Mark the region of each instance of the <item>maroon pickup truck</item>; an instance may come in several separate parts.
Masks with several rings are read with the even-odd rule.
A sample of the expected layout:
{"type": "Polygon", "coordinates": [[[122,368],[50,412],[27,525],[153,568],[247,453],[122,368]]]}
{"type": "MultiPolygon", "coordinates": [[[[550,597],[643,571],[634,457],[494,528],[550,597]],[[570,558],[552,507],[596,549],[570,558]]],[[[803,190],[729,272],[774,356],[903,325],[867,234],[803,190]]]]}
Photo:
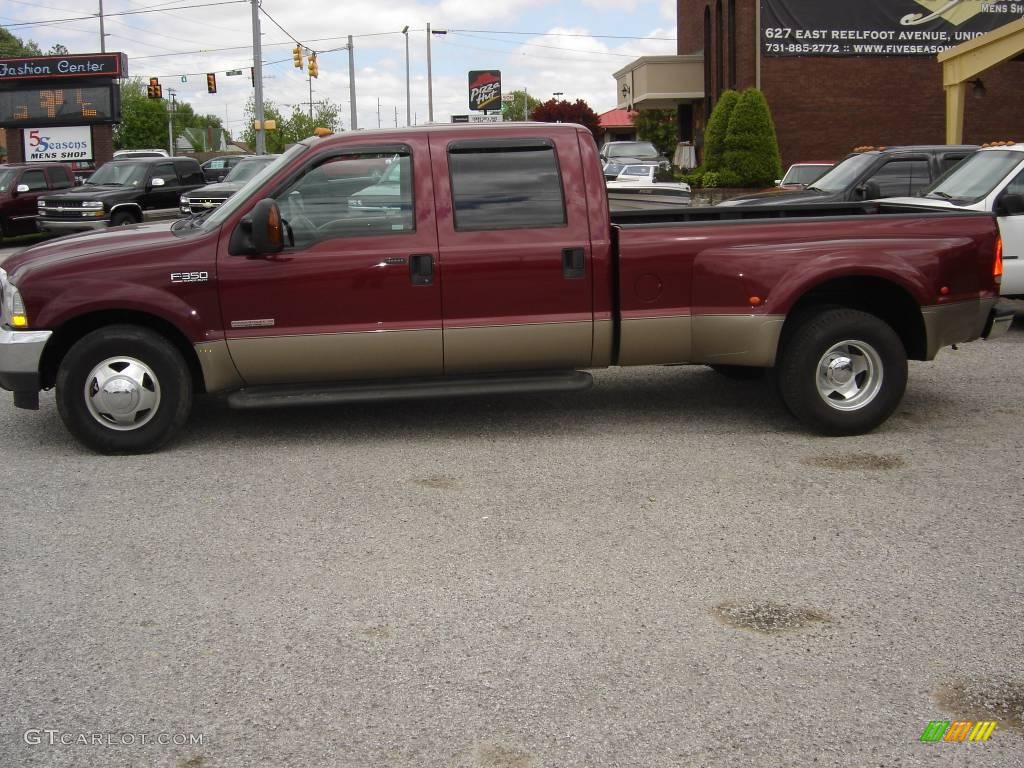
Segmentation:
{"type": "Polygon", "coordinates": [[[990,215],[927,212],[874,203],[793,208],[610,212],[596,144],[579,125],[522,124],[430,127],[310,138],[293,147],[218,209],[189,219],[66,237],[16,254],[4,264],[0,351],[0,383],[22,408],[39,408],[39,390],[55,387],[58,412],[73,435],[95,450],[117,454],[150,450],[165,442],[187,420],[194,395],[220,393],[237,408],[463,394],[582,389],[593,383],[585,370],[609,366],[698,363],[734,376],[773,367],[783,401],[800,420],[825,434],[858,434],[876,427],[893,412],[905,391],[908,359],[930,360],[945,346],[1003,333],[1013,315],[996,304],[1001,263],[997,226],[990,215]]]}

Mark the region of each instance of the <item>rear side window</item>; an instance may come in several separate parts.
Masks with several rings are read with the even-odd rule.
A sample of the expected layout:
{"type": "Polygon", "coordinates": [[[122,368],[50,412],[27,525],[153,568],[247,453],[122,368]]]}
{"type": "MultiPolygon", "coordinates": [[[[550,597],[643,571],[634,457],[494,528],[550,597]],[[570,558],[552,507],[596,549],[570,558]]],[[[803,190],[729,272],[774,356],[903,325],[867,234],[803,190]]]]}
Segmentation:
{"type": "Polygon", "coordinates": [[[197,163],[183,162],[175,162],[177,170],[183,184],[205,184],[205,178],[200,167],[197,163]]]}
{"type": "Polygon", "coordinates": [[[74,182],[73,174],[70,169],[65,166],[59,166],[57,167],[51,167],[48,171],[51,183],[52,189],[63,189],[72,187],[74,182]]]}
{"type": "Polygon", "coordinates": [[[554,146],[532,142],[520,145],[500,146],[454,146],[449,149],[449,158],[455,226],[458,231],[470,231],[556,227],[564,226],[567,220],[561,181],[554,146]]]}

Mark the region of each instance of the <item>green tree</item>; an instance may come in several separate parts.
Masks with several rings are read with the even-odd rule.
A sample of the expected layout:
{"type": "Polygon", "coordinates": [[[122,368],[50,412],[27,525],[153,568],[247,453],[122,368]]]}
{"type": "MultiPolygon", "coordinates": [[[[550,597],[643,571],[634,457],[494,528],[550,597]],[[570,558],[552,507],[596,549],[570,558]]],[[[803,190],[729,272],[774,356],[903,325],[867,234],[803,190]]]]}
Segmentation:
{"type": "Polygon", "coordinates": [[[575,123],[580,124],[588,128],[596,140],[600,133],[599,116],[583,100],[579,99],[574,103],[564,100],[550,99],[533,109],[531,116],[533,120],[541,122],[552,122],[575,123]]]}
{"type": "Polygon", "coordinates": [[[36,56],[42,55],[39,47],[34,41],[28,40],[24,41],[0,26],[0,58],[12,58],[36,56]]]}
{"type": "Polygon", "coordinates": [[[709,119],[704,135],[703,169],[707,171],[717,171],[721,169],[725,148],[725,140],[732,112],[740,99],[739,93],[733,90],[726,90],[721,95],[709,119]]]}
{"type": "Polygon", "coordinates": [[[674,110],[642,110],[634,114],[633,123],[637,131],[638,138],[653,143],[660,153],[671,159],[674,155],[678,139],[677,115],[674,110]]]}
{"type": "Polygon", "coordinates": [[[64,56],[69,55],[70,51],[62,44],[58,43],[54,44],[46,54],[48,56],[64,56]]]}
{"type": "MultiPolygon", "coordinates": [[[[147,87],[140,78],[131,78],[122,82],[120,87],[122,122],[114,127],[114,145],[116,149],[166,147],[168,142],[168,118],[166,102],[162,99],[149,99],[147,95],[147,87]]],[[[176,133],[180,134],[180,126],[176,126],[176,133]]]]}
{"type": "Polygon", "coordinates": [[[741,186],[769,186],[782,175],[780,154],[775,130],[768,104],[762,92],[752,88],[743,92],[731,114],[726,135],[723,162],[724,168],[737,175],[741,186]]]}
{"type": "MultiPolygon", "coordinates": [[[[271,153],[278,153],[283,152],[287,142],[284,137],[283,132],[286,121],[281,112],[272,101],[264,100],[264,120],[275,120],[277,125],[277,129],[265,131],[266,152],[271,153]]],[[[254,98],[250,97],[246,105],[244,114],[246,127],[242,134],[242,140],[249,146],[255,148],[255,142],[256,132],[254,127],[255,113],[254,98]]]]}
{"type": "Polygon", "coordinates": [[[509,103],[503,101],[501,110],[503,121],[523,121],[529,119],[529,115],[541,104],[540,100],[529,95],[527,90],[516,90],[511,92],[512,99],[509,103]]]}
{"type": "Polygon", "coordinates": [[[303,110],[300,106],[295,106],[283,129],[286,144],[294,143],[314,135],[314,130],[319,127],[326,128],[332,131],[337,131],[340,111],[339,106],[327,101],[314,103],[314,111],[311,118],[308,110],[303,110]]]}

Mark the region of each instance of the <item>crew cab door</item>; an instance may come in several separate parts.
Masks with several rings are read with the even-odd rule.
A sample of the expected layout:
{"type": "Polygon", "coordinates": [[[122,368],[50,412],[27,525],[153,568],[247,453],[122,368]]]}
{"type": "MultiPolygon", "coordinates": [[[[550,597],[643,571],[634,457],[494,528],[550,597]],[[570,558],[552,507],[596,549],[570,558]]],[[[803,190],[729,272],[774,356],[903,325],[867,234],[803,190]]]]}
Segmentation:
{"type": "Polygon", "coordinates": [[[223,320],[232,359],[247,385],[440,375],[442,371],[441,292],[433,211],[433,193],[426,136],[411,136],[399,144],[361,144],[320,152],[279,186],[274,195],[294,242],[275,255],[253,257],[229,255],[224,237],[217,265],[223,320]],[[393,195],[359,194],[377,184],[386,171],[396,182],[393,195]]]}
{"type": "MultiPolygon", "coordinates": [[[[1024,295],[1024,214],[1018,213],[1010,215],[998,216],[997,219],[1003,244],[1004,272],[1001,293],[1007,295],[1024,295]]],[[[999,197],[1006,195],[1024,195],[1024,170],[1020,170],[999,195],[999,197]]]]}
{"type": "Polygon", "coordinates": [[[148,177],[146,191],[143,196],[142,206],[146,209],[164,209],[178,206],[179,182],[173,161],[168,161],[154,164],[148,177]]]}
{"type": "Polygon", "coordinates": [[[437,203],[437,226],[443,282],[444,368],[446,374],[515,370],[556,370],[589,367],[593,352],[593,312],[591,248],[581,156],[576,134],[562,131],[555,138],[474,138],[470,131],[461,138],[435,133],[430,138],[437,203]]]}
{"type": "Polygon", "coordinates": [[[12,231],[22,232],[35,230],[35,220],[37,216],[37,208],[38,198],[47,191],[47,182],[43,169],[26,169],[11,187],[12,198],[9,203],[10,209],[9,222],[12,231]],[[18,192],[17,188],[28,186],[28,191],[18,192]]]}

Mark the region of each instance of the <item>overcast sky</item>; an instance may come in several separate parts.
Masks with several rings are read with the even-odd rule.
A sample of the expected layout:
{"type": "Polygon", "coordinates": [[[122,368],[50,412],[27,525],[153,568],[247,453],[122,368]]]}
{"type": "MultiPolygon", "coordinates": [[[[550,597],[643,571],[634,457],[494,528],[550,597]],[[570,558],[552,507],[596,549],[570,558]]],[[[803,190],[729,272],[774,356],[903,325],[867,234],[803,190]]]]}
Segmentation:
{"type": "MultiPolygon", "coordinates": [[[[523,88],[544,101],[560,90],[567,99],[583,98],[598,114],[616,106],[613,73],[640,55],[675,54],[675,3],[671,0],[577,0],[552,3],[544,0],[443,0],[439,3],[293,0],[263,0],[262,7],[288,34],[261,12],[265,96],[289,114],[291,105],[310,100],[306,74],[292,66],[292,37],[319,51],[320,78],[313,80],[313,101],[328,99],[340,106],[343,126],[349,128],[348,57],[342,47],[350,33],[354,38],[359,128],[377,127],[379,98],[382,127],[405,121],[405,38],[400,31],[408,24],[413,122],[427,122],[426,25],[449,32],[432,38],[434,121],[448,121],[451,114],[468,113],[467,72],[476,69],[500,69],[504,92],[523,88]]],[[[241,0],[203,7],[106,17],[107,50],[127,53],[130,74],[142,77],[159,76],[166,94],[171,87],[200,113],[225,117],[232,132],[240,131],[243,108],[252,91],[247,69],[252,63],[251,2],[241,0]],[[206,92],[206,72],[217,72],[218,94],[206,92]],[[226,70],[243,68],[242,77],[226,77],[226,70]]],[[[0,23],[21,38],[35,40],[45,52],[54,43],[63,43],[73,54],[99,51],[99,25],[96,19],[27,26],[17,24],[87,16],[96,0],[4,0],[0,5],[0,23]]],[[[104,0],[104,14],[205,4],[212,0],[104,0]]]]}

